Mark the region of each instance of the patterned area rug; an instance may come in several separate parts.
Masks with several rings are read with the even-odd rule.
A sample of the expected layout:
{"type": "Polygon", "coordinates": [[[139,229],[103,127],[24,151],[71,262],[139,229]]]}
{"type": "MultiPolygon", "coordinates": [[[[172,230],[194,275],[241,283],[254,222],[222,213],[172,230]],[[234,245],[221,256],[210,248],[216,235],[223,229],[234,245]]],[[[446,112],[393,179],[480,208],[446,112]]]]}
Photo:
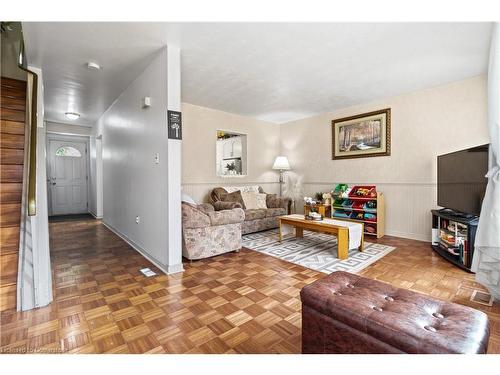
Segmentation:
{"type": "Polygon", "coordinates": [[[325,273],[330,273],[336,271],[345,271],[353,273],[360,271],[389,253],[395,249],[395,247],[371,243],[365,241],[364,251],[353,250],[349,251],[349,258],[345,260],[339,260],[337,257],[337,240],[335,236],[319,233],[304,231],[304,238],[297,238],[291,235],[285,237],[281,244],[278,240],[278,229],[272,229],[267,231],[249,234],[243,236],[243,247],[269,255],[283,260],[325,273]]]}

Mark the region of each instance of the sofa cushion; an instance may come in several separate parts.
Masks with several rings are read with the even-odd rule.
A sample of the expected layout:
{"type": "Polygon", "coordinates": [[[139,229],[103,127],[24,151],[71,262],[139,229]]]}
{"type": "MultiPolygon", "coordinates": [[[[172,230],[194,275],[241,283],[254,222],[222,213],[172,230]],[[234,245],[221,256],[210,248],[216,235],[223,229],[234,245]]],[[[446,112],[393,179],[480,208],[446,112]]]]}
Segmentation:
{"type": "Polygon", "coordinates": [[[266,217],[269,217],[282,216],[287,214],[286,209],[279,207],[281,208],[270,208],[266,209],[266,217]]]}
{"type": "Polygon", "coordinates": [[[262,219],[266,217],[266,210],[264,209],[250,209],[244,211],[245,213],[245,221],[255,220],[260,219],[262,219]]]}

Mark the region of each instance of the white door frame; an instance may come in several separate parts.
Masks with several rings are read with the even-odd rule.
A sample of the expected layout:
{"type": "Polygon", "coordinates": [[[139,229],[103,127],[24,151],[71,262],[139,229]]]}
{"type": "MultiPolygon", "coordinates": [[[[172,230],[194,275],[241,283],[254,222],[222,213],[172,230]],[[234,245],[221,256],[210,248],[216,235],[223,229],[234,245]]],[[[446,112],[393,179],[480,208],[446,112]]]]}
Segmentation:
{"type": "Polygon", "coordinates": [[[86,182],[87,188],[87,212],[89,212],[88,210],[90,195],[89,173],[90,173],[90,152],[89,136],[65,135],[63,134],[47,132],[46,143],[46,154],[47,182],[48,208],[48,212],[49,216],[53,216],[52,209],[52,199],[50,185],[49,187],[50,181],[51,172],[50,157],[49,153],[50,151],[50,141],[56,140],[57,141],[80,142],[84,142],[86,149],[85,158],[87,174],[86,182]]]}

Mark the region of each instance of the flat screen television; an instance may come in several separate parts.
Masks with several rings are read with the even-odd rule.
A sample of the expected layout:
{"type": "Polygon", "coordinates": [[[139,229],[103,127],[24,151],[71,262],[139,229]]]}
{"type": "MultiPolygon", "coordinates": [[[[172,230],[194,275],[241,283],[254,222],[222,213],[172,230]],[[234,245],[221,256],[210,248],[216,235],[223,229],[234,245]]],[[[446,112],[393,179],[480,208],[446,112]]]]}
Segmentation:
{"type": "Polygon", "coordinates": [[[438,194],[437,201],[438,205],[462,213],[474,215],[479,215],[487,184],[487,178],[484,176],[487,174],[489,162],[489,145],[484,145],[438,156],[437,174],[438,178],[438,194]]]}

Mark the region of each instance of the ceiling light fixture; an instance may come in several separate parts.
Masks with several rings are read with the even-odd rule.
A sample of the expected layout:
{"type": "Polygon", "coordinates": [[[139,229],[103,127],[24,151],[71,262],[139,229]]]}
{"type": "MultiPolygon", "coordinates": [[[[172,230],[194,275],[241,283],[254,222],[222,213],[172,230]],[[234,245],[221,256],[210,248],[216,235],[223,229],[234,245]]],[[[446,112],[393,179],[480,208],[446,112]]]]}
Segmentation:
{"type": "Polygon", "coordinates": [[[80,114],[73,112],[66,112],[65,115],[69,120],[75,120],[79,118],[80,116],[80,114]]]}
{"type": "Polygon", "coordinates": [[[87,62],[86,66],[87,66],[88,69],[93,70],[99,70],[101,69],[100,65],[94,62],[87,62]]]}

